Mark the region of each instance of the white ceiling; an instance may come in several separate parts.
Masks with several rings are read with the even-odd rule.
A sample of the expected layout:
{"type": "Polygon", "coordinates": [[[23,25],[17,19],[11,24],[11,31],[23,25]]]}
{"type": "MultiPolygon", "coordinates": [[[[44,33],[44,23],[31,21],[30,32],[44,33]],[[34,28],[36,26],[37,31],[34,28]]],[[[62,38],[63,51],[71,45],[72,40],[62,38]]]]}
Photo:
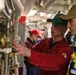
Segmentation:
{"type": "Polygon", "coordinates": [[[52,15],[48,17],[48,14],[55,14],[60,11],[61,12],[65,13],[66,14],[69,10],[71,6],[76,4],[76,0],[28,0],[24,1],[26,0],[21,0],[23,4],[24,8],[24,10],[22,14],[22,16],[26,16],[26,19],[29,19],[31,21],[40,21],[44,20],[48,18],[50,18],[54,15],[52,15]],[[35,16],[27,16],[31,9],[33,10],[37,10],[37,12],[33,15],[35,16]],[[40,16],[41,11],[42,12],[46,14],[44,16],[40,16]]]}
{"type": "Polygon", "coordinates": [[[55,14],[59,12],[59,11],[65,13],[66,14],[72,6],[76,4],[76,0],[2,0],[0,1],[2,5],[0,5],[0,9],[1,13],[0,11],[1,16],[0,14],[1,17],[2,15],[5,16],[6,16],[9,20],[11,16],[16,14],[17,15],[22,16],[26,16],[26,20],[27,19],[30,21],[35,21],[39,22],[43,20],[46,20],[48,18],[52,18],[55,14]],[[29,13],[31,9],[34,10],[38,11],[32,16],[28,16],[29,13]],[[3,8],[4,6],[4,10],[3,8]],[[51,14],[53,15],[50,15],[51,14]]]}

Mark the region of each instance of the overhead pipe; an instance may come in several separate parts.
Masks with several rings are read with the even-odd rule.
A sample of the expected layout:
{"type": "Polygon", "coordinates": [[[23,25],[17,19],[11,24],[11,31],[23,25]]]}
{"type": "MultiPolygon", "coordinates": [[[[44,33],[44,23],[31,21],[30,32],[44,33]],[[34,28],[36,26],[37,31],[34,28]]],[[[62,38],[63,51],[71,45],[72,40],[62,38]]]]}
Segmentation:
{"type": "Polygon", "coordinates": [[[11,20],[11,15],[10,14],[14,11],[12,10],[16,10],[15,9],[13,5],[12,0],[6,0],[4,4],[5,6],[5,7],[2,11],[2,12],[7,19],[8,17],[8,20],[11,20]]]}
{"type": "Polygon", "coordinates": [[[5,3],[5,7],[9,12],[9,10],[14,11],[15,11],[15,9],[14,5],[13,0],[6,0],[5,3]]]}
{"type": "Polygon", "coordinates": [[[21,2],[20,0],[13,0],[13,4],[15,8],[16,13],[20,14],[19,15],[20,17],[24,9],[24,7],[21,2]]]}
{"type": "Polygon", "coordinates": [[[6,19],[7,17],[9,21],[11,18],[8,14],[5,9],[2,10],[3,13],[6,17],[6,19]]]}
{"type": "Polygon", "coordinates": [[[54,11],[50,10],[52,11],[48,10],[47,10],[42,6],[40,5],[36,2],[34,5],[35,8],[42,12],[49,13],[54,13],[54,11]]]}
{"type": "Polygon", "coordinates": [[[15,9],[14,5],[13,0],[9,0],[11,6],[13,11],[15,11],[15,9]]]}
{"type": "Polygon", "coordinates": [[[12,13],[12,11],[7,2],[6,0],[5,4],[5,8],[8,13],[8,14],[12,13]]]}
{"type": "Polygon", "coordinates": [[[56,1],[58,0],[47,0],[47,1],[44,5],[45,10],[46,9],[50,6],[56,1]]]}
{"type": "Polygon", "coordinates": [[[68,12],[69,5],[60,5],[60,4],[54,4],[57,0],[47,0],[47,2],[45,2],[43,6],[40,5],[39,3],[36,2],[35,5],[34,5],[36,9],[38,9],[39,11],[41,11],[41,12],[45,12],[45,13],[56,13],[56,11],[60,11],[66,13],[68,12]],[[54,5],[53,5],[54,4],[54,5]]]}
{"type": "Polygon", "coordinates": [[[51,10],[52,11],[47,10],[45,10],[57,0],[48,0],[45,2],[44,3],[42,7],[39,3],[35,2],[34,7],[35,5],[35,8],[42,12],[49,13],[55,13],[51,10]]]}
{"type": "Polygon", "coordinates": [[[37,0],[25,0],[27,1],[23,4],[24,8],[22,15],[23,16],[27,16],[30,11],[34,5],[36,1],[37,0]]]}

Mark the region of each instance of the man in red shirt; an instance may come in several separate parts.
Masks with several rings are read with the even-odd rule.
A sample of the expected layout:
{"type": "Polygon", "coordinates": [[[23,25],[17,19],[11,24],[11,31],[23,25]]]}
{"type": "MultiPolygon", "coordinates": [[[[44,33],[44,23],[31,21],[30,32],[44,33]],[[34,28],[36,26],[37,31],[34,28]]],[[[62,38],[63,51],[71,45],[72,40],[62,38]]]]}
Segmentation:
{"type": "Polygon", "coordinates": [[[29,60],[31,64],[33,64],[39,67],[40,67],[39,74],[40,75],[66,75],[68,67],[69,62],[71,57],[72,51],[71,47],[69,45],[66,41],[64,37],[65,31],[66,33],[67,25],[67,21],[65,20],[60,19],[58,16],[62,14],[58,14],[52,19],[50,19],[50,22],[52,22],[51,32],[52,38],[48,38],[44,39],[38,44],[33,48],[31,50],[26,47],[22,46],[22,45],[17,43],[15,40],[13,43],[13,48],[17,50],[19,52],[15,54],[19,55],[17,54],[19,54],[26,57],[30,58],[29,60]]]}

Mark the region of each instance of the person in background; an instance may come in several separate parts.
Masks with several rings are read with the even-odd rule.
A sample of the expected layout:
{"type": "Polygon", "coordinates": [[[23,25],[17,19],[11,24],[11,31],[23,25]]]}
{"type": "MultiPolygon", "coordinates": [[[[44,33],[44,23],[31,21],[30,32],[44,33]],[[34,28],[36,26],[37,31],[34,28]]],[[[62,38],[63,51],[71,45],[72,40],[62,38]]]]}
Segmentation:
{"type": "Polygon", "coordinates": [[[43,39],[45,39],[45,27],[42,26],[42,28],[41,26],[39,30],[40,36],[37,37],[37,42],[39,42],[43,39]]]}
{"type": "MultiPolygon", "coordinates": [[[[40,35],[38,31],[36,30],[30,30],[29,32],[30,36],[26,38],[28,39],[25,40],[25,46],[30,49],[32,49],[32,48],[36,43],[37,37],[40,37],[40,35]]],[[[38,67],[34,65],[33,65],[30,63],[28,58],[26,57],[23,58],[25,59],[24,62],[26,66],[27,71],[27,75],[38,75],[38,67]]]]}
{"type": "Polygon", "coordinates": [[[41,35],[42,39],[46,38],[45,37],[45,28],[41,28],[39,32],[41,35]]]}
{"type": "Polygon", "coordinates": [[[18,52],[15,54],[18,55],[20,54],[21,55],[29,58],[31,64],[33,64],[39,67],[40,68],[39,71],[39,75],[66,75],[68,67],[69,62],[71,58],[72,50],[68,43],[66,41],[64,37],[65,31],[66,33],[67,25],[67,21],[65,20],[60,19],[59,16],[62,14],[58,14],[52,19],[49,20],[52,22],[51,32],[52,38],[48,38],[44,39],[33,48],[31,49],[28,48],[23,46],[15,41],[13,43],[13,48],[17,50],[18,52]]]}
{"type": "Polygon", "coordinates": [[[36,42],[39,43],[42,39],[42,37],[40,36],[38,36],[36,42]]]}
{"type": "Polygon", "coordinates": [[[74,47],[73,50],[73,54],[71,55],[72,61],[71,59],[70,70],[70,74],[72,75],[76,75],[76,5],[72,6],[67,15],[63,15],[59,16],[61,19],[69,21],[68,22],[67,29],[68,27],[72,36],[75,36],[73,47],[74,47]]]}

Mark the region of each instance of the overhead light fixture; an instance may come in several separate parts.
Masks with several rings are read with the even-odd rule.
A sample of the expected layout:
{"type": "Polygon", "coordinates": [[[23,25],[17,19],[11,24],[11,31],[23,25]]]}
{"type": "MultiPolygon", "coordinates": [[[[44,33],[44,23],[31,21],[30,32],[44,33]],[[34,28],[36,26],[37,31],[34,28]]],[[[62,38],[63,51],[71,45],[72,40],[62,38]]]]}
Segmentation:
{"type": "Polygon", "coordinates": [[[26,23],[29,23],[29,20],[26,19],[26,23]]]}
{"type": "Polygon", "coordinates": [[[46,13],[42,12],[40,12],[40,17],[45,16],[46,16],[46,13]]]}
{"type": "Polygon", "coordinates": [[[34,16],[36,14],[37,10],[33,10],[31,9],[27,16],[34,16]]]}
{"type": "Polygon", "coordinates": [[[47,16],[48,18],[52,16],[52,14],[48,14],[47,16]]]}

